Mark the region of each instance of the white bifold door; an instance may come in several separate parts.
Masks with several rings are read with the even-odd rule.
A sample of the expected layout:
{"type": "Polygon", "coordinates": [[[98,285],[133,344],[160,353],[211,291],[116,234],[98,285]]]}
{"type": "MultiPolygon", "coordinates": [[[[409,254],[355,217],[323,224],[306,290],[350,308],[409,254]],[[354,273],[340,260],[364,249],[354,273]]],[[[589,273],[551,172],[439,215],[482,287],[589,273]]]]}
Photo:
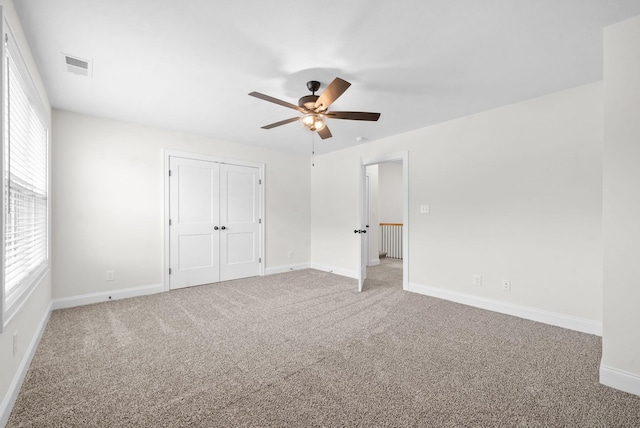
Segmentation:
{"type": "Polygon", "coordinates": [[[170,174],[169,182],[170,248],[170,288],[173,289],[259,275],[260,271],[260,226],[260,172],[258,168],[176,157],[171,157],[169,162],[170,174]]]}

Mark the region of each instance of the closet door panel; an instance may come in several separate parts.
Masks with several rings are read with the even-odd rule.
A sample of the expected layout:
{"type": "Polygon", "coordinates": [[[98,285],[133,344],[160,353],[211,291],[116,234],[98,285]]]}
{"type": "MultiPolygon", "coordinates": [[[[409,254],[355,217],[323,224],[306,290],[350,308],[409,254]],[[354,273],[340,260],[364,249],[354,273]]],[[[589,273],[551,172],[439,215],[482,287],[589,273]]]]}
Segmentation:
{"type": "Polygon", "coordinates": [[[220,220],[223,230],[221,226],[220,243],[220,280],[226,280],[259,275],[260,227],[260,217],[259,168],[225,164],[220,166],[220,220]]]}
{"type": "Polygon", "coordinates": [[[170,161],[170,236],[170,288],[174,289],[219,281],[220,240],[219,231],[215,229],[219,222],[219,163],[172,157],[170,161]]]}

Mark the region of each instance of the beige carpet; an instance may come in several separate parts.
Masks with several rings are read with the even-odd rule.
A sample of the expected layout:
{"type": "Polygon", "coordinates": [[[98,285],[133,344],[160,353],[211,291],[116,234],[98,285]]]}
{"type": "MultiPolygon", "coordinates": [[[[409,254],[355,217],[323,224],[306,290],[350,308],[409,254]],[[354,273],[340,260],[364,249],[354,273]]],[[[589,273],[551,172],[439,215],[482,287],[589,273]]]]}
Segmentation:
{"type": "Polygon", "coordinates": [[[53,312],[9,420],[8,427],[68,427],[289,426],[544,427],[640,427],[640,398],[598,384],[601,339],[592,336],[401,291],[399,266],[389,261],[370,269],[364,293],[357,293],[355,281],[313,269],[205,286],[53,312]]]}

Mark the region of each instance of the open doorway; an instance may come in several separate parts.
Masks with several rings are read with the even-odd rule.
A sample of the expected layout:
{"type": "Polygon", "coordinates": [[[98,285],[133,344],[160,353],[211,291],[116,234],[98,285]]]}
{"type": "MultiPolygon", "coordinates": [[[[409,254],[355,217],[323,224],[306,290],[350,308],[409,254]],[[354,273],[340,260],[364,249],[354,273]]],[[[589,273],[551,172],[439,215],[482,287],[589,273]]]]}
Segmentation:
{"type": "Polygon", "coordinates": [[[362,161],[362,174],[359,185],[359,222],[361,230],[366,230],[366,234],[360,234],[361,241],[359,258],[360,262],[360,274],[359,289],[379,286],[408,288],[408,255],[408,152],[396,154],[362,161]]]}
{"type": "Polygon", "coordinates": [[[401,160],[394,160],[366,166],[365,212],[368,228],[367,258],[366,279],[365,287],[377,287],[381,286],[402,288],[402,263],[403,259],[402,248],[403,210],[403,183],[402,176],[403,168],[401,160]]]}

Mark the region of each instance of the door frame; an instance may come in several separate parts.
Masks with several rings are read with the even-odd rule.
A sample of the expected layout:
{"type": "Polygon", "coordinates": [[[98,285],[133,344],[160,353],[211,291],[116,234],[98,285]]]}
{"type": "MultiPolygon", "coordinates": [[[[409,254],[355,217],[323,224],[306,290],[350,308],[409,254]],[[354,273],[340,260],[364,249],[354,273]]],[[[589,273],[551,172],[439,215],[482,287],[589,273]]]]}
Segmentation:
{"type": "Polygon", "coordinates": [[[170,261],[170,239],[169,219],[170,215],[169,196],[169,180],[170,158],[175,157],[213,162],[257,168],[259,169],[259,178],[261,182],[259,189],[260,217],[262,221],[260,225],[259,238],[260,254],[261,260],[259,273],[260,277],[265,275],[266,256],[265,251],[265,226],[266,222],[265,209],[265,164],[220,157],[206,154],[166,149],[162,149],[163,175],[163,208],[162,225],[163,233],[163,250],[162,277],[163,287],[164,291],[170,291],[169,271],[170,261]]]}
{"type": "Polygon", "coordinates": [[[367,268],[370,264],[371,260],[371,227],[371,184],[370,186],[371,179],[371,175],[365,172],[365,176],[364,213],[365,230],[368,232],[365,234],[366,246],[365,254],[366,256],[366,261],[365,261],[367,268]]]}
{"type": "MultiPolygon", "coordinates": [[[[402,233],[403,269],[403,290],[409,291],[409,191],[409,151],[403,151],[397,153],[368,158],[360,157],[360,161],[358,169],[358,197],[357,224],[362,225],[364,220],[363,216],[364,206],[364,197],[366,182],[366,167],[390,161],[402,161],[403,177],[403,188],[402,192],[403,198],[403,229],[402,233]]],[[[363,255],[361,247],[358,247],[359,254],[358,257],[358,273],[359,291],[361,291],[363,281],[360,266],[363,255]]]]}

